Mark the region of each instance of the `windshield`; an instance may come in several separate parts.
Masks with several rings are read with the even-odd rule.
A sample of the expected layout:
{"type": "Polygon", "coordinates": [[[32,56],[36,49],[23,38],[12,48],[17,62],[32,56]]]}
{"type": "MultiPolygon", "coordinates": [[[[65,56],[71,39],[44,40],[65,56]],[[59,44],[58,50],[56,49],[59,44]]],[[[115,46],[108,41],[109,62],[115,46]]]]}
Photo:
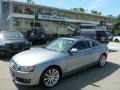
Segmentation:
{"type": "Polygon", "coordinates": [[[4,32],[3,35],[4,38],[23,38],[23,35],[19,32],[4,32]]]}
{"type": "Polygon", "coordinates": [[[47,49],[55,51],[63,52],[68,46],[72,45],[74,41],[73,40],[63,39],[58,39],[54,41],[45,47],[47,49]]]}

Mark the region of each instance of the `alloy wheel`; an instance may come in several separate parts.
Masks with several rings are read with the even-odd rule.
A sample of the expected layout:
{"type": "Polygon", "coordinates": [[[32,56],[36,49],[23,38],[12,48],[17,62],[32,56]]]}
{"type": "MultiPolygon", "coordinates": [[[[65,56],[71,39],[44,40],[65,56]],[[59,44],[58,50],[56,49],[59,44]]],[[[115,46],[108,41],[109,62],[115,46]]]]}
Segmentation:
{"type": "Polygon", "coordinates": [[[45,86],[50,87],[51,87],[55,86],[58,82],[60,78],[60,74],[59,70],[55,68],[50,68],[52,69],[48,69],[44,74],[43,81],[45,86]]]}
{"type": "Polygon", "coordinates": [[[105,65],[106,61],[106,56],[105,55],[101,55],[99,61],[99,66],[102,67],[105,65]]]}

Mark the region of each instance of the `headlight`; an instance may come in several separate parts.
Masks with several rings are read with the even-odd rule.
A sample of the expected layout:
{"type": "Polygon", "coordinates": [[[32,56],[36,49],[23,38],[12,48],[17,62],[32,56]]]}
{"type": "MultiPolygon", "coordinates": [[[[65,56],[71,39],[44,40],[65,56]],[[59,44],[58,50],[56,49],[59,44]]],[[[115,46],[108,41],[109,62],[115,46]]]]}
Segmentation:
{"type": "Polygon", "coordinates": [[[26,72],[33,72],[35,68],[35,66],[20,66],[19,69],[19,71],[26,72]]]}
{"type": "Polygon", "coordinates": [[[4,46],[5,44],[5,42],[0,42],[0,46],[4,46]]]}

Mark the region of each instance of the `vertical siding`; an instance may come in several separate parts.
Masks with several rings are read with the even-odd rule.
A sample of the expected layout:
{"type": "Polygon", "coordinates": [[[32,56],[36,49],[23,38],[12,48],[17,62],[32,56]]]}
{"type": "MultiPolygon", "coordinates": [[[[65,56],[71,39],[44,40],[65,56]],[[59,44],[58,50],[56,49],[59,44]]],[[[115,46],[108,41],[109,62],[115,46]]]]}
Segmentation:
{"type": "Polygon", "coordinates": [[[10,5],[8,4],[6,4],[2,1],[4,0],[0,0],[0,11],[1,21],[0,19],[1,23],[1,29],[4,30],[8,30],[7,26],[8,28],[8,20],[7,22],[8,17],[10,14],[10,5]]]}
{"type": "Polygon", "coordinates": [[[2,7],[1,6],[2,0],[0,0],[0,31],[2,29],[1,20],[2,15],[1,14],[1,9],[2,7]]]}

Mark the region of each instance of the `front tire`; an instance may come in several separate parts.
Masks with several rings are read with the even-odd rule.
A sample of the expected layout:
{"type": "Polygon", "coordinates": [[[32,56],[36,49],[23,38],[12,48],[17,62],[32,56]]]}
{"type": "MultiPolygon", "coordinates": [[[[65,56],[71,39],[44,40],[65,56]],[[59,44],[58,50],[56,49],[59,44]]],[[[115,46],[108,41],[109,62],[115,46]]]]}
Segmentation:
{"type": "Polygon", "coordinates": [[[61,76],[61,73],[59,69],[55,67],[49,67],[51,68],[47,68],[43,73],[41,77],[41,80],[40,81],[43,86],[46,87],[50,88],[55,86],[59,81],[61,76]]]}
{"type": "Polygon", "coordinates": [[[102,54],[104,55],[101,55],[98,62],[98,66],[100,67],[104,67],[106,63],[106,57],[107,59],[106,55],[102,54]]]}

